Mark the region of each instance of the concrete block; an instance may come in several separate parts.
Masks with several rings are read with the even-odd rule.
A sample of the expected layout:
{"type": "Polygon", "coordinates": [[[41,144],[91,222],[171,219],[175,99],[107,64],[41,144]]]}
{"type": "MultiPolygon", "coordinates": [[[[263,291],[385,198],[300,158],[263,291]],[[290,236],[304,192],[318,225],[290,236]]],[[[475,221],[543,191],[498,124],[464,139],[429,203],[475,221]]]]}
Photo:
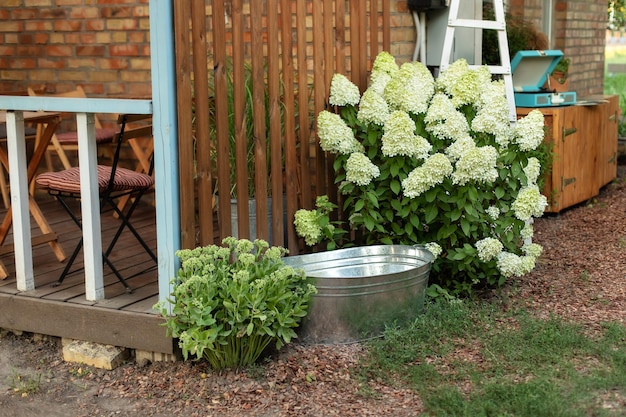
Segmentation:
{"type": "Polygon", "coordinates": [[[176,355],[172,354],[168,354],[164,353],[147,351],[139,350],[135,350],[135,359],[138,364],[142,364],[154,362],[173,362],[177,361],[176,355]]]}
{"type": "Polygon", "coordinates": [[[95,343],[76,340],[70,341],[65,338],[62,342],[63,346],[63,359],[68,362],[73,362],[80,363],[96,367],[102,369],[111,370],[116,368],[122,364],[129,356],[130,352],[128,349],[109,345],[104,345],[95,343]]]}

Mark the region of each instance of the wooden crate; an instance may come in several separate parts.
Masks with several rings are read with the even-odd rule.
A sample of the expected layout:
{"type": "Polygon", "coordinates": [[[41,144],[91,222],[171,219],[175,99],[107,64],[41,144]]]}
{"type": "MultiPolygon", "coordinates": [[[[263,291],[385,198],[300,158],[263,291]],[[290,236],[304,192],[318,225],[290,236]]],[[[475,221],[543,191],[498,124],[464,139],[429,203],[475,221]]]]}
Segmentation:
{"type": "MultiPolygon", "coordinates": [[[[552,167],[546,178],[543,193],[548,199],[547,212],[557,213],[566,208],[590,199],[599,193],[600,188],[615,179],[617,171],[617,128],[618,96],[598,96],[586,100],[594,99],[604,101],[596,105],[553,107],[539,108],[545,117],[546,134],[545,141],[553,144],[553,156],[552,167]]],[[[517,108],[518,118],[528,114],[533,108],[517,108]]]]}

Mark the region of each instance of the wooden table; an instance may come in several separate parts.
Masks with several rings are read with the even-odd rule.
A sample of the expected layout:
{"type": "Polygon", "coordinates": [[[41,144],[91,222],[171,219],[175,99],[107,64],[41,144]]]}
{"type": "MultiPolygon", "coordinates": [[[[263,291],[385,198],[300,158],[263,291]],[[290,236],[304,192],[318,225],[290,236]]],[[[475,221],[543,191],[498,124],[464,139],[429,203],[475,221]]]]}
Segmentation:
{"type": "MultiPolygon", "coordinates": [[[[32,249],[26,242],[31,241],[32,246],[48,243],[60,262],[64,261],[66,257],[58,242],[57,236],[48,223],[35,200],[29,192],[29,187],[34,179],[41,161],[55,131],[61,120],[61,114],[53,112],[12,112],[8,113],[3,111],[0,115],[0,123],[7,123],[7,139],[8,155],[4,149],[0,149],[0,161],[10,174],[12,197],[12,204],[18,203],[17,210],[8,209],[0,227],[0,255],[14,251],[16,258],[27,256],[32,259],[32,249]],[[27,163],[24,133],[24,123],[41,125],[41,136],[37,139],[32,157],[27,163]],[[31,222],[23,220],[29,216],[30,211],[42,234],[31,239],[30,227],[22,227],[31,222]],[[14,233],[14,243],[13,248],[5,247],[4,243],[13,222],[13,216],[20,216],[20,221],[16,221],[14,233]]],[[[34,280],[31,263],[31,270],[18,272],[18,290],[34,289],[34,280]]],[[[9,274],[0,260],[0,279],[6,278],[9,274]]],[[[19,268],[18,264],[24,264],[16,261],[16,268],[19,268]]]]}

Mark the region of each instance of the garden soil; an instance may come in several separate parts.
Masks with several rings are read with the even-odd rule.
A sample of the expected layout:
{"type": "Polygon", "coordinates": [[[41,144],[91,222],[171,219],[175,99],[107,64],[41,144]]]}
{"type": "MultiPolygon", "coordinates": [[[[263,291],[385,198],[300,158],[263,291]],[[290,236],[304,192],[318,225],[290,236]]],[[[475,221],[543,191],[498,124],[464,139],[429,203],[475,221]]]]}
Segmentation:
{"type": "MultiPolygon", "coordinates": [[[[158,416],[169,417],[173,415],[200,416],[416,416],[423,410],[420,398],[412,391],[377,380],[363,381],[358,376],[358,363],[364,352],[360,344],[333,346],[304,346],[292,344],[262,363],[245,371],[214,373],[203,363],[138,363],[132,360],[111,372],[62,361],[59,339],[3,331],[0,335],[0,417],[158,416]]],[[[624,323],[626,319],[626,166],[620,163],[617,180],[602,189],[599,196],[559,214],[546,214],[535,222],[535,241],[545,247],[543,255],[532,273],[507,285],[505,289],[486,294],[505,308],[526,307],[541,317],[556,315],[581,323],[591,332],[598,330],[600,323],[611,320],[624,323]]],[[[626,398],[623,404],[616,405],[626,413],[626,398]]]]}

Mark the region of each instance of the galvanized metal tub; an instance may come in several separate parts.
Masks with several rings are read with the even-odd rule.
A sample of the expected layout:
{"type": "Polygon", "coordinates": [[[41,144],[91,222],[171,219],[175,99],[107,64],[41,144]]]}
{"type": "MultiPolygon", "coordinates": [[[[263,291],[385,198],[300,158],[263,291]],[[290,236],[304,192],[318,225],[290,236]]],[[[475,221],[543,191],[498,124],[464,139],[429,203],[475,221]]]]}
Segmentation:
{"type": "Polygon", "coordinates": [[[304,269],[308,277],[317,288],[318,292],[313,298],[308,314],[304,319],[298,332],[299,342],[306,344],[333,344],[357,342],[381,336],[386,325],[400,325],[413,319],[423,311],[425,294],[433,255],[422,246],[397,245],[377,245],[343,249],[297,256],[290,256],[283,259],[287,265],[304,269]]]}

